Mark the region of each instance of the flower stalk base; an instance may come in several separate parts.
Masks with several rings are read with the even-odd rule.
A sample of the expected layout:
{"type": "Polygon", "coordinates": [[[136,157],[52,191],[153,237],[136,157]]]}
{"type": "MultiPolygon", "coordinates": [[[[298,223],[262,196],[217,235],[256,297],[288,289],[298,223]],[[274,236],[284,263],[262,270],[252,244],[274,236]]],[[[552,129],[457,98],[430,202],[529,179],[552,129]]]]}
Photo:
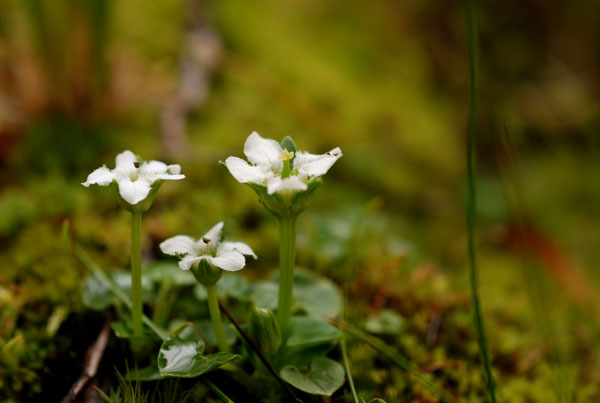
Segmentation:
{"type": "Polygon", "coordinates": [[[216,283],[211,285],[206,285],[208,305],[209,307],[209,312],[216,337],[218,346],[221,352],[230,352],[229,345],[228,345],[224,327],[221,318],[218,299],[216,289],[216,283]]]}
{"type": "Polygon", "coordinates": [[[143,332],[142,319],[142,282],[141,259],[141,234],[142,212],[131,212],[131,282],[132,304],[132,319],[133,331],[135,336],[142,336],[143,332]]]}
{"type": "Polygon", "coordinates": [[[279,287],[277,316],[282,334],[283,346],[289,335],[291,324],[291,311],[293,295],[294,272],[296,244],[296,216],[285,216],[280,218],[279,222],[280,228],[280,260],[279,287]]]}

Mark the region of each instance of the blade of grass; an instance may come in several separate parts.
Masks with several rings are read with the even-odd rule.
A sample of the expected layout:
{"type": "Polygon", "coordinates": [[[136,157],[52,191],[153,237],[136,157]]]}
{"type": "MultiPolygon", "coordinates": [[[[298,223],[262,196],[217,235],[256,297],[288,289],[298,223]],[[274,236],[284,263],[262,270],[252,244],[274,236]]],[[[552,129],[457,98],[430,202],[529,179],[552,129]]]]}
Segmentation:
{"type": "MultiPolygon", "coordinates": [[[[352,375],[350,368],[350,365],[347,353],[346,340],[346,336],[345,332],[341,328],[342,334],[340,344],[342,355],[344,367],[348,381],[349,386],[353,397],[354,403],[359,403],[359,399],[356,391],[352,375]]],[[[343,316],[344,322],[348,322],[347,318],[348,306],[348,283],[344,281],[344,303],[343,316]]]]}
{"type": "Polygon", "coordinates": [[[414,364],[395,350],[395,349],[376,337],[370,335],[349,323],[332,318],[326,318],[329,322],[335,326],[359,339],[374,349],[387,357],[402,369],[408,372],[430,393],[442,402],[449,402],[441,390],[432,382],[429,375],[421,370],[414,364]]]}
{"type": "Polygon", "coordinates": [[[486,376],[486,383],[491,403],[496,403],[495,387],[488,350],[483,316],[481,309],[478,291],[478,279],[475,244],[476,196],[476,159],[475,154],[477,131],[477,117],[478,73],[477,56],[478,50],[477,31],[472,1],[465,1],[465,16],[467,28],[467,41],[469,72],[469,93],[470,99],[469,106],[467,168],[468,189],[466,219],[468,239],[468,251],[471,289],[475,324],[479,342],[480,352],[486,376]]]}
{"type": "Polygon", "coordinates": [[[350,368],[345,339],[345,333],[341,338],[340,342],[343,361],[345,372],[346,370],[346,375],[348,379],[348,383],[355,403],[359,403],[359,399],[354,385],[352,374],[350,368]]]}

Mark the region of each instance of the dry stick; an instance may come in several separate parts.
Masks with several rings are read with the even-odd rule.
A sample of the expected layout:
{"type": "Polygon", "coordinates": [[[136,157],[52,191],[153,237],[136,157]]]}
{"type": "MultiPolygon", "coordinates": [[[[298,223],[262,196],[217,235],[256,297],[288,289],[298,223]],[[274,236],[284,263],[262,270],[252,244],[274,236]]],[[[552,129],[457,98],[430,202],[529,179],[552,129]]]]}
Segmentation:
{"type": "Polygon", "coordinates": [[[95,377],[97,370],[110,336],[110,321],[106,321],[94,344],[89,347],[86,354],[86,358],[83,372],[76,382],[73,385],[67,394],[60,403],[68,403],[73,402],[91,379],[95,377]]]}
{"type": "Polygon", "coordinates": [[[296,401],[300,403],[304,403],[301,399],[297,397],[293,390],[289,387],[272,366],[253,341],[249,337],[241,328],[237,322],[223,304],[219,300],[219,305],[221,310],[228,318],[237,330],[267,368],[278,381],[292,396],[296,401]]]}

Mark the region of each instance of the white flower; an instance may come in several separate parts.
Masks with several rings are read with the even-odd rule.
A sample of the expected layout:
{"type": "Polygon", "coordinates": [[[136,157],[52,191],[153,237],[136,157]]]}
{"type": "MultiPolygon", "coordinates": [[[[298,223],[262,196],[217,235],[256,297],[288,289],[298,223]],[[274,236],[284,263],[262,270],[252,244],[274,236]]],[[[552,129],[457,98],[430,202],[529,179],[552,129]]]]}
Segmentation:
{"type": "Polygon", "coordinates": [[[203,236],[199,239],[195,240],[188,236],[180,235],[170,238],[164,241],[159,245],[162,252],[166,254],[180,257],[179,267],[184,270],[189,270],[194,263],[205,260],[212,265],[227,271],[237,271],[242,269],[245,265],[245,259],[244,255],[248,255],[256,259],[257,257],[251,248],[243,242],[229,242],[225,241],[221,242],[221,234],[223,226],[223,222],[219,222],[203,236]]]}
{"type": "Polygon", "coordinates": [[[246,141],[244,147],[244,152],[249,162],[236,157],[227,157],[225,164],[230,172],[239,183],[252,183],[265,186],[269,195],[276,193],[290,193],[307,190],[310,181],[325,174],[342,154],[339,146],[324,154],[317,155],[302,151],[298,151],[294,154],[293,150],[284,150],[276,140],[262,138],[258,133],[253,132],[246,141]]]}
{"type": "Polygon", "coordinates": [[[81,184],[88,187],[92,184],[96,184],[102,186],[107,186],[114,181],[118,184],[119,193],[124,200],[132,205],[139,203],[147,197],[151,190],[152,185],[157,181],[162,180],[177,180],[185,178],[185,175],[180,174],[181,168],[179,164],[169,165],[159,161],[140,161],[133,152],[127,150],[117,155],[116,160],[116,167],[110,170],[105,166],[99,168],[90,173],[86,181],[81,184]]]}

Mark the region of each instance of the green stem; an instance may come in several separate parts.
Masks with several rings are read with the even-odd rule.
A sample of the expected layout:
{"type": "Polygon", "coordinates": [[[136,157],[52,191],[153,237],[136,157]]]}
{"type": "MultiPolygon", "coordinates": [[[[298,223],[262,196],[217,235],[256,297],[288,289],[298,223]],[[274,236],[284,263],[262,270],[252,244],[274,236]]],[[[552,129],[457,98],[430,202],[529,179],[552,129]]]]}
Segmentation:
{"type": "Polygon", "coordinates": [[[467,29],[467,39],[469,70],[470,98],[469,111],[469,122],[468,126],[469,136],[467,155],[468,194],[467,203],[467,221],[468,249],[471,289],[474,313],[474,319],[477,332],[481,356],[486,376],[487,387],[490,401],[496,403],[495,386],[487,344],[483,315],[481,309],[478,291],[478,279],[475,244],[476,196],[476,158],[475,154],[477,131],[477,95],[478,78],[477,53],[478,49],[477,34],[473,5],[467,0],[465,10],[467,29]]]}
{"type": "Polygon", "coordinates": [[[142,212],[131,212],[131,275],[132,313],[133,331],[135,336],[140,336],[143,334],[142,319],[143,310],[142,305],[142,282],[141,259],[141,234],[142,212]]]}
{"type": "Polygon", "coordinates": [[[280,218],[279,222],[280,226],[280,261],[279,284],[278,307],[277,313],[283,341],[282,346],[284,346],[290,332],[292,298],[293,298],[294,273],[296,240],[296,216],[285,216],[280,218]]]}
{"type": "Polygon", "coordinates": [[[341,348],[344,367],[347,377],[349,386],[355,403],[359,403],[359,399],[355,388],[348,358],[346,344],[346,337],[344,333],[340,341],[341,348]]]}
{"type": "Polygon", "coordinates": [[[206,286],[208,303],[209,307],[209,311],[211,319],[220,351],[225,352],[230,352],[229,346],[228,346],[224,327],[221,318],[218,299],[216,289],[216,284],[206,286]]]}

